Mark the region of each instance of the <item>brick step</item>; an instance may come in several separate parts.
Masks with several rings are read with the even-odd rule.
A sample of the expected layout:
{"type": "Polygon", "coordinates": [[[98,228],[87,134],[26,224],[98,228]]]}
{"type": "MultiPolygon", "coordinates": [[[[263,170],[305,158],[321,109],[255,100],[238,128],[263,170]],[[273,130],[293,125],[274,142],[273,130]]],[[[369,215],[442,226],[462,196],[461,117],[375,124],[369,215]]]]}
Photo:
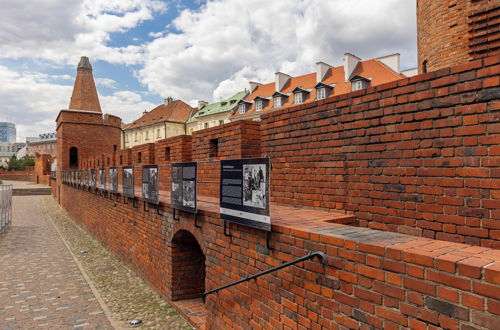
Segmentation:
{"type": "Polygon", "coordinates": [[[51,188],[31,188],[29,189],[13,189],[12,195],[15,196],[20,196],[39,195],[49,195],[52,193],[51,188]]]}

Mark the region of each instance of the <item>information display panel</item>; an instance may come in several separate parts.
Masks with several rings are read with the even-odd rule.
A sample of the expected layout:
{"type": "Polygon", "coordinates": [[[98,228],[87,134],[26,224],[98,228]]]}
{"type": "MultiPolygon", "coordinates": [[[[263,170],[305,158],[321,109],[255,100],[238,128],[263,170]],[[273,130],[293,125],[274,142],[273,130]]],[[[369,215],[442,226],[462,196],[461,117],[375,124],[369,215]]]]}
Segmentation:
{"type": "Polygon", "coordinates": [[[117,168],[115,167],[111,167],[110,169],[109,167],[110,186],[110,192],[113,193],[118,193],[118,181],[117,168]]]}
{"type": "Polygon", "coordinates": [[[270,158],[253,158],[247,159],[221,160],[221,167],[220,198],[220,211],[222,219],[248,226],[268,231],[271,231],[271,225],[269,211],[269,180],[270,158]]]}
{"type": "Polygon", "coordinates": [[[154,204],[159,204],[158,191],[158,165],[144,165],[142,171],[142,191],[143,199],[147,202],[154,204]]]}
{"type": "Polygon", "coordinates": [[[130,198],[134,198],[134,178],[133,167],[129,166],[131,167],[123,167],[122,170],[122,179],[123,195],[130,198]]]}
{"type": "Polygon", "coordinates": [[[91,190],[94,191],[96,190],[96,182],[97,170],[95,169],[91,169],[91,190]]]}
{"type": "Polygon", "coordinates": [[[184,163],[177,163],[172,165],[172,175],[171,198],[172,207],[181,210],[188,212],[195,213],[197,212],[197,192],[196,188],[197,174],[197,162],[186,162],[184,163]]]}
{"type": "Polygon", "coordinates": [[[105,170],[106,169],[102,168],[100,169],[99,170],[99,188],[101,191],[105,191],[106,187],[106,177],[105,170]]]}
{"type": "Polygon", "coordinates": [[[88,189],[89,185],[89,177],[88,170],[84,170],[83,173],[83,180],[84,188],[87,189],[88,189]]]}

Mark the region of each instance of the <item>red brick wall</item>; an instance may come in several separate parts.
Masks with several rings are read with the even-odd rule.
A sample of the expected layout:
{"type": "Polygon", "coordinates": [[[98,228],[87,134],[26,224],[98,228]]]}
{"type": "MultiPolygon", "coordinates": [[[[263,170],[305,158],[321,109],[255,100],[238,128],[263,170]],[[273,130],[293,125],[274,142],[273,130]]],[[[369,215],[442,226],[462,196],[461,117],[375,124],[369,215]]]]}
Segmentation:
{"type": "MultiPolygon", "coordinates": [[[[220,159],[263,155],[270,156],[273,164],[271,189],[273,201],[294,206],[286,211],[273,213],[272,251],[267,250],[264,232],[236,225],[230,227],[232,238],[225,236],[217,205],[205,202],[198,204],[200,229],[195,227],[192,215],[181,212],[179,221],[173,219],[168,198],[161,198],[161,216],[149,204],[144,211],[139,191],[137,207],[61,184],[61,205],[75,221],[83,225],[114,253],[130,265],[169,300],[198,296],[203,289],[212,289],[314,251],[321,251],[328,255],[327,266],[315,261],[307,261],[209,296],[206,305],[209,329],[234,328],[248,329],[273,328],[311,329],[364,328],[495,328],[500,319],[500,254],[489,246],[498,247],[498,166],[500,161],[499,134],[500,57],[493,57],[345,95],[264,115],[261,124],[249,122],[233,123],[197,133],[192,138],[193,160],[212,166],[220,159]],[[361,227],[332,223],[321,216],[316,219],[295,217],[300,212],[313,216],[317,211],[303,211],[304,206],[325,210],[345,210],[354,213],[361,227]],[[210,141],[220,137],[219,156],[210,158],[210,141]],[[203,259],[205,263],[205,281],[201,280],[203,259]],[[485,245],[480,248],[458,242],[485,245]],[[459,242],[439,241],[435,237],[459,242]],[[185,277],[194,272],[201,276],[185,277]]],[[[149,160],[157,155],[168,141],[142,147],[149,160]]],[[[170,164],[160,164],[160,179],[168,190],[170,164]]],[[[201,168],[201,180],[217,179],[218,169],[201,168]]],[[[132,149],[129,154],[132,165],[139,165],[132,149]]],[[[208,184],[202,192],[215,196],[208,184]]]]}
{"type": "Polygon", "coordinates": [[[35,178],[34,173],[33,171],[0,171],[0,180],[4,180],[25,181],[29,181],[34,182],[35,178]]]}
{"type": "Polygon", "coordinates": [[[209,296],[206,305],[209,329],[250,328],[280,328],[284,325],[293,329],[336,329],[340,326],[355,328],[372,326],[387,329],[402,327],[458,328],[477,327],[494,328],[500,317],[500,258],[496,250],[409,236],[401,234],[323,223],[311,232],[296,227],[274,226],[271,243],[275,250],[269,251],[265,248],[265,236],[263,232],[235,225],[231,227],[232,239],[224,236],[221,222],[217,213],[200,210],[201,229],[195,228],[190,215],[175,222],[168,211],[162,217],[152,210],[144,212],[142,206],[136,209],[130,204],[121,204],[104,197],[63,185],[64,194],[72,196],[62,204],[71,217],[84,226],[114,252],[130,265],[168,299],[187,297],[186,290],[195,295],[201,291],[199,278],[181,277],[180,272],[192,270],[199,263],[192,259],[192,240],[179,239],[179,231],[189,231],[196,239],[206,258],[205,289],[214,288],[306,254],[310,251],[322,251],[328,255],[328,265],[324,266],[316,261],[308,261],[209,296]]]}
{"type": "Polygon", "coordinates": [[[500,162],[500,104],[498,100],[500,96],[500,55],[453,67],[317,102],[262,115],[262,151],[271,157],[273,165],[271,190],[272,200],[278,203],[350,212],[354,213],[361,226],[483,246],[500,247],[500,179],[498,169],[500,162]]]}
{"type": "Polygon", "coordinates": [[[52,160],[52,156],[48,154],[38,154],[35,156],[34,177],[33,181],[36,183],[46,185],[50,185],[50,168],[52,160]]]}
{"type": "Polygon", "coordinates": [[[498,14],[500,10],[500,6],[496,0],[417,0],[417,31],[418,53],[418,65],[419,73],[423,73],[422,63],[427,60],[427,72],[463,63],[473,59],[500,54],[500,31],[498,27],[498,14]]]}

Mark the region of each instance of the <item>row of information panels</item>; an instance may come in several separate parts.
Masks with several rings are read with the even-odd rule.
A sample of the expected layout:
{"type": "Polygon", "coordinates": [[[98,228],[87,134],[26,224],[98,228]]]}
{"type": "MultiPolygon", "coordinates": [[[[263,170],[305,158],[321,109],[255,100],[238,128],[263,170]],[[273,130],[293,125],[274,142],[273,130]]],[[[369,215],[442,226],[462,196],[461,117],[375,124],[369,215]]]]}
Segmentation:
{"type": "MultiPolygon", "coordinates": [[[[269,212],[269,184],[270,162],[269,158],[253,158],[245,159],[221,160],[220,189],[220,211],[222,219],[263,230],[270,231],[271,227],[269,212]]],[[[134,181],[134,168],[130,166],[82,170],[68,170],[62,172],[62,183],[93,192],[99,191],[122,195],[129,198],[135,198],[134,181]],[[122,180],[121,192],[119,190],[118,177],[121,172],[122,180]]],[[[171,203],[173,208],[196,214],[197,210],[197,162],[191,162],[171,164],[171,203]]],[[[159,174],[157,165],[143,165],[142,170],[142,197],[145,202],[159,205],[159,191],[158,186],[159,174]]]]}

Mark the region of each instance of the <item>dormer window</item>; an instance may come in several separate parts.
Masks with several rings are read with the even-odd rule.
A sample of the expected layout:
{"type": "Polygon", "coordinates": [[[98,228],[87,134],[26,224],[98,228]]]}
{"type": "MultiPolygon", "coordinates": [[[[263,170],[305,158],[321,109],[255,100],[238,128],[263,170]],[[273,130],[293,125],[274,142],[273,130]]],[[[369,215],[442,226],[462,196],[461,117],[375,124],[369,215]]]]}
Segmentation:
{"type": "Polygon", "coordinates": [[[368,86],[369,81],[365,79],[358,79],[352,81],[352,91],[355,91],[367,88],[368,86]]]}
{"type": "Polygon", "coordinates": [[[278,108],[282,106],[282,98],[281,96],[277,96],[275,97],[274,98],[274,108],[278,108]]]}
{"type": "Polygon", "coordinates": [[[239,114],[244,114],[246,111],[246,104],[244,103],[240,103],[239,106],[239,114]]]}
{"type": "Polygon", "coordinates": [[[257,100],[255,101],[256,107],[256,111],[259,111],[263,109],[263,101],[261,100],[257,100]]]}
{"type": "Polygon", "coordinates": [[[319,87],[317,90],[317,99],[320,100],[325,99],[326,97],[326,88],[324,87],[319,87]]]}
{"type": "Polygon", "coordinates": [[[303,103],[303,94],[302,92],[298,92],[294,94],[294,104],[298,104],[303,103]]]}

